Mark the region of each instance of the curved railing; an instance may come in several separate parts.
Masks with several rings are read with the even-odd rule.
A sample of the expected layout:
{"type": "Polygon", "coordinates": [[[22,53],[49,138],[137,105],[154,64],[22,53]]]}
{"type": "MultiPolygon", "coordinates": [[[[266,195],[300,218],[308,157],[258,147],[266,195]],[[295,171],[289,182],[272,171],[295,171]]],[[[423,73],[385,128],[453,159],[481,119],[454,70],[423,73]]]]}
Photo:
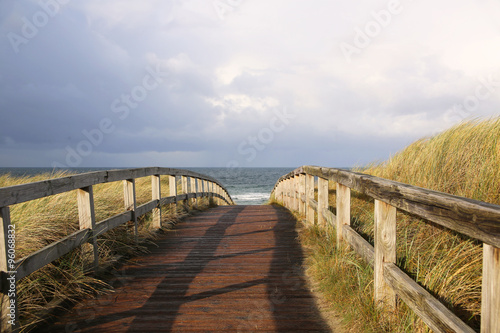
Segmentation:
{"type": "Polygon", "coordinates": [[[213,198],[217,204],[234,204],[229,194],[222,184],[213,178],[191,171],[178,169],[151,167],[152,168],[129,169],[92,172],[54,179],[8,187],[0,188],[0,222],[2,227],[0,233],[0,261],[2,301],[2,331],[10,330],[5,315],[13,312],[13,317],[17,318],[16,310],[8,306],[17,302],[9,292],[9,286],[12,280],[17,281],[59,258],[85,243],[89,243],[93,246],[94,260],[94,268],[98,266],[97,246],[96,237],[129,221],[133,221],[137,238],[137,217],[153,211],[153,227],[161,228],[161,207],[168,204],[173,204],[183,201],[205,197],[213,198]],[[80,230],[23,258],[16,260],[14,256],[13,237],[9,206],[77,189],[77,195],[80,230]],[[93,186],[117,181],[123,181],[125,208],[124,212],[102,221],[95,221],[93,186]],[[151,176],[152,200],[137,207],[135,191],[135,179],[151,176]],[[161,176],[167,176],[169,180],[169,186],[170,196],[161,198],[160,181],[161,176]],[[182,187],[182,194],[177,194],[177,183],[178,179],[182,187]]]}
{"type": "Polygon", "coordinates": [[[396,265],[396,213],[397,209],[416,215],[426,220],[483,242],[483,261],[481,323],[481,332],[500,332],[500,206],[417,187],[360,173],[339,169],[311,166],[302,166],[281,177],[275,185],[272,195],[286,207],[305,215],[308,223],[331,224],[336,228],[337,245],[344,240],[374,268],[375,303],[395,308],[397,295],[435,332],[475,332],[396,265]],[[375,199],[375,224],[374,247],[362,237],[350,226],[350,189],[358,191],[375,199]],[[330,211],[328,195],[329,182],[336,182],[336,215],[330,211]],[[317,178],[317,200],[315,200],[315,182],[317,178]],[[317,221],[314,220],[317,211],[317,221]]]}

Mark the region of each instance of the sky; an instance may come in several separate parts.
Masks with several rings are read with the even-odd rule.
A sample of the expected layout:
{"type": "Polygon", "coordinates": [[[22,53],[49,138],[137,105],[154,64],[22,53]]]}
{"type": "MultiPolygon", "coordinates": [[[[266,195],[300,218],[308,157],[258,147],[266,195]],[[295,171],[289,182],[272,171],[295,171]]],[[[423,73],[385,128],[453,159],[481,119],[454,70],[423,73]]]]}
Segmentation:
{"type": "Polygon", "coordinates": [[[346,167],[384,160],[417,139],[432,136],[464,120],[499,117],[500,107],[500,2],[496,0],[389,1],[273,0],[85,0],[0,0],[0,167],[263,167],[312,165],[346,167]]]}

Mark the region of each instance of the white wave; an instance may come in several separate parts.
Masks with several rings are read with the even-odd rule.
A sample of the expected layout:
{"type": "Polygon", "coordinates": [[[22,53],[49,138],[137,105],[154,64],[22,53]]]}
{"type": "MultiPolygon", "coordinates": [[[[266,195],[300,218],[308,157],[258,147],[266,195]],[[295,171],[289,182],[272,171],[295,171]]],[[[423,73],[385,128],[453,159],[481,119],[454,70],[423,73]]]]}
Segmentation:
{"type": "Polygon", "coordinates": [[[236,202],[263,202],[268,200],[270,196],[269,193],[241,193],[243,194],[238,194],[232,195],[233,200],[236,202]]]}

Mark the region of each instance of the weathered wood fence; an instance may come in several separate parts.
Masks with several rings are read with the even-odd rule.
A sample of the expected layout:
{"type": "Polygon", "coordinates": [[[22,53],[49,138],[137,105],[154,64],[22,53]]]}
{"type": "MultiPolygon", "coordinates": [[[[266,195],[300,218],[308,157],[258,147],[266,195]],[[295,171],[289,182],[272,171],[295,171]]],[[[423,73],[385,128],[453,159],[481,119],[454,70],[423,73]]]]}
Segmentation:
{"type": "Polygon", "coordinates": [[[483,242],[483,271],[481,315],[481,332],[500,333],[500,206],[434,191],[359,173],[338,169],[310,166],[303,166],[280,178],[273,189],[273,194],[276,200],[288,208],[305,215],[307,223],[330,224],[336,228],[338,246],[342,240],[346,242],[374,268],[374,300],[379,306],[392,307],[396,306],[396,294],[434,331],[439,332],[475,332],[415,281],[396,266],[396,213],[397,209],[419,216],[426,220],[483,242]],[[373,246],[358,234],[350,225],[350,196],[351,188],[373,198],[375,202],[374,215],[375,229],[373,246]],[[330,212],[328,198],[329,182],[336,183],[336,214],[330,212]],[[317,178],[317,200],[315,200],[315,182],[317,178]],[[318,218],[315,222],[315,212],[318,218]]]}
{"type": "Polygon", "coordinates": [[[161,228],[161,207],[168,204],[176,204],[183,201],[205,197],[212,198],[219,205],[225,204],[232,205],[233,201],[224,186],[215,179],[198,173],[185,170],[166,168],[154,167],[150,168],[130,169],[93,172],[15,186],[0,188],[0,240],[1,302],[2,333],[17,327],[11,327],[10,318],[18,318],[16,306],[15,292],[10,294],[11,287],[16,282],[82,245],[88,243],[92,244],[94,267],[98,268],[98,251],[96,237],[104,233],[130,221],[134,222],[135,235],[137,238],[137,218],[147,213],[153,212],[153,227],[161,228]],[[17,260],[14,256],[15,250],[12,245],[15,241],[12,230],[9,206],[73,190],[77,191],[76,199],[78,204],[80,230],[25,257],[17,260]],[[93,186],[116,181],[123,181],[125,212],[101,221],[97,222],[95,218],[93,190],[93,186]],[[144,177],[151,177],[152,200],[138,207],[136,202],[135,179],[144,177]],[[168,176],[170,197],[161,197],[161,176],[168,176]],[[182,194],[177,194],[177,184],[178,180],[182,185],[182,194]]]}

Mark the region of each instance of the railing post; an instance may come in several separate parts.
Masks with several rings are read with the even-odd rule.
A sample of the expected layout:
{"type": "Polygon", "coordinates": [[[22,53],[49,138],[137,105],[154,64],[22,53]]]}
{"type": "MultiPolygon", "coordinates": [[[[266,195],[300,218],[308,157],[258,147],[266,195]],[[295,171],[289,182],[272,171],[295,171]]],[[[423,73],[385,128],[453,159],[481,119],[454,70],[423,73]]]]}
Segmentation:
{"type": "Polygon", "coordinates": [[[289,178],[286,180],[287,184],[287,207],[288,209],[292,209],[292,205],[293,199],[292,194],[293,186],[292,182],[292,178],[289,178]]]}
{"type": "Polygon", "coordinates": [[[202,180],[198,178],[196,180],[196,199],[198,207],[200,204],[201,206],[201,200],[202,196],[201,192],[203,192],[202,189],[202,180]]]}
{"type": "MultiPolygon", "coordinates": [[[[94,205],[93,190],[92,185],[88,187],[77,189],[77,197],[79,216],[79,224],[80,230],[89,229],[91,238],[90,243],[92,244],[92,248],[94,264],[94,270],[97,270],[98,266],[98,255],[97,240],[94,231],[96,223],[94,205]]],[[[85,245],[83,248],[85,252],[85,245]]]]}
{"type": "Polygon", "coordinates": [[[302,198],[305,193],[305,191],[306,183],[305,185],[306,178],[305,174],[300,174],[298,180],[298,196],[299,208],[299,212],[301,215],[305,215],[305,210],[306,212],[305,206],[306,208],[305,202],[302,201],[302,198]]]}
{"type": "Polygon", "coordinates": [[[292,208],[294,211],[298,211],[299,206],[297,194],[298,190],[298,183],[297,178],[298,180],[298,175],[294,175],[292,178],[292,186],[293,204],[292,208]]]}
{"type": "Polygon", "coordinates": [[[310,203],[310,200],[314,200],[314,196],[315,182],[314,176],[307,174],[306,177],[306,190],[305,188],[306,196],[306,218],[308,223],[312,225],[313,223],[314,225],[314,213],[315,215],[314,209],[310,203]]]}
{"type": "MultiPolygon", "coordinates": [[[[168,175],[169,185],[169,196],[177,196],[177,187],[176,176],[174,175],[168,175]]],[[[174,215],[177,213],[177,198],[175,198],[175,202],[172,204],[171,205],[171,210],[174,215]]]]}
{"type": "Polygon", "coordinates": [[[217,206],[220,206],[220,200],[218,196],[219,194],[219,186],[216,184],[214,184],[215,189],[214,190],[215,197],[216,199],[215,201],[217,206]]]}
{"type": "Polygon", "coordinates": [[[187,194],[188,192],[188,181],[186,176],[181,176],[181,180],[182,194],[187,194]]]}
{"type": "Polygon", "coordinates": [[[288,179],[284,179],[283,182],[283,192],[284,190],[283,198],[284,196],[283,203],[284,207],[288,208],[288,179]]]}
{"type": "Polygon", "coordinates": [[[317,209],[318,219],[318,225],[323,226],[327,225],[327,221],[323,215],[323,211],[328,209],[329,205],[328,198],[328,180],[320,177],[318,177],[318,205],[317,209]]]}
{"type": "Polygon", "coordinates": [[[343,238],[343,225],[350,225],[350,188],[341,184],[337,183],[336,188],[336,221],[337,247],[341,246],[341,241],[343,238]]]}
{"type": "Polygon", "coordinates": [[[295,175],[294,178],[295,196],[294,194],[295,200],[295,208],[294,206],[295,211],[300,212],[300,175],[295,175]]]}
{"type": "Polygon", "coordinates": [[[488,244],[483,243],[483,259],[482,292],[481,315],[481,333],[500,332],[500,249],[488,244]]]}
{"type": "Polygon", "coordinates": [[[161,208],[160,204],[161,196],[161,190],[160,175],[152,175],[151,177],[152,199],[157,201],[157,207],[153,209],[152,214],[152,223],[154,228],[161,228],[161,208]]]}
{"type": "Polygon", "coordinates": [[[214,183],[210,181],[208,184],[209,200],[211,205],[212,204],[214,203],[214,198],[213,200],[214,194],[213,196],[214,188],[214,183]]]}
{"type": "Polygon", "coordinates": [[[124,201],[125,209],[132,211],[132,220],[134,224],[134,235],[136,243],[138,243],[138,228],[136,212],[136,202],[135,183],[135,179],[129,179],[123,181],[124,195],[124,201]]]}
{"type": "Polygon", "coordinates": [[[11,332],[18,324],[17,298],[15,270],[16,268],[13,263],[15,258],[15,226],[11,225],[10,218],[10,211],[9,207],[0,207],[0,268],[1,274],[0,278],[1,306],[0,312],[1,328],[1,332],[11,332]]]}
{"type": "Polygon", "coordinates": [[[284,183],[283,179],[280,183],[279,188],[279,195],[281,199],[281,204],[284,206],[285,205],[284,200],[285,196],[284,195],[284,183]]]}
{"type": "Polygon", "coordinates": [[[375,253],[374,272],[374,279],[375,299],[376,305],[381,307],[386,306],[395,310],[396,304],[396,296],[394,290],[385,282],[384,275],[384,263],[396,263],[396,208],[379,200],[375,200],[374,223],[375,221],[374,240],[375,244],[374,249],[375,253]]]}

